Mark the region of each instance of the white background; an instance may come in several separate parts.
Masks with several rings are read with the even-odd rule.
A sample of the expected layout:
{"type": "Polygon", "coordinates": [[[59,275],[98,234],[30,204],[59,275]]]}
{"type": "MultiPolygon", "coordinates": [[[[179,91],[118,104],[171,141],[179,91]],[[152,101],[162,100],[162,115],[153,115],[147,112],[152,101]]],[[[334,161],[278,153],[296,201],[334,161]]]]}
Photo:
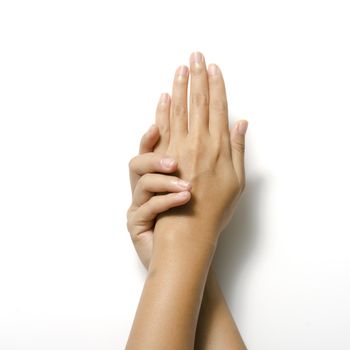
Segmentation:
{"type": "Polygon", "coordinates": [[[71,1],[9,1],[0,1],[0,348],[5,350],[20,349],[104,349],[122,349],[126,341],[143,283],[145,274],[136,256],[126,229],[126,211],[129,204],[128,161],[137,151],[139,138],[153,121],[156,103],[161,92],[170,91],[174,71],[178,65],[188,63],[190,52],[200,50],[205,54],[207,63],[219,63],[225,77],[230,108],[230,119],[245,118],[250,122],[247,139],[247,188],[233,221],[222,239],[215,262],[221,284],[248,348],[262,350],[350,349],[350,269],[349,178],[350,58],[349,39],[350,27],[348,1],[277,0],[257,1],[71,1]]]}

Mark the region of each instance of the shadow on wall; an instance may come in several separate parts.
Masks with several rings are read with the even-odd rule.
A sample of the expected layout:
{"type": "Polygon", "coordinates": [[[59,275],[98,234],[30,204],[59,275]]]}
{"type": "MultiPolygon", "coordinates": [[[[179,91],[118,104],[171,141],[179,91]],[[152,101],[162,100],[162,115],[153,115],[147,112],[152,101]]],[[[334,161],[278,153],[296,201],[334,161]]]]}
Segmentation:
{"type": "Polygon", "coordinates": [[[234,299],[236,282],[239,280],[239,274],[244,271],[244,265],[254,253],[254,249],[259,238],[260,228],[260,200],[264,181],[262,177],[256,177],[252,179],[248,179],[244,194],[242,195],[232,219],[226,229],[222,232],[214,259],[214,269],[217,275],[218,280],[229,305],[234,304],[234,299]]]}

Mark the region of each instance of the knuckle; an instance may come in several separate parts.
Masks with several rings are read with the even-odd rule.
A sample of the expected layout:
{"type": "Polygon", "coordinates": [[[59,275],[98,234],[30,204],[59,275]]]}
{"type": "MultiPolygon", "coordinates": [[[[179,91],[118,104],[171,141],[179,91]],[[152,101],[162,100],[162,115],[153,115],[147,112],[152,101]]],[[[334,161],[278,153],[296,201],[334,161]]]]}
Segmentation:
{"type": "Polygon", "coordinates": [[[196,155],[201,154],[202,152],[203,147],[202,146],[203,142],[201,138],[198,136],[197,138],[196,134],[192,139],[190,144],[188,146],[188,154],[192,156],[192,157],[196,155]]]}
{"type": "Polygon", "coordinates": [[[129,206],[128,210],[127,211],[127,218],[129,218],[130,217],[132,213],[132,208],[131,210],[132,206],[129,206]]]}
{"type": "Polygon", "coordinates": [[[129,164],[129,168],[132,172],[133,171],[136,169],[136,164],[135,164],[137,161],[137,156],[133,156],[135,157],[131,158],[131,161],[130,159],[128,166],[129,164]]]}
{"type": "Polygon", "coordinates": [[[233,146],[234,150],[235,150],[239,152],[244,153],[245,151],[245,144],[244,142],[239,140],[235,140],[233,144],[233,146]]]}
{"type": "Polygon", "coordinates": [[[145,177],[145,175],[143,175],[143,176],[139,178],[137,185],[142,191],[144,191],[146,186],[145,177]]]}
{"type": "Polygon", "coordinates": [[[161,123],[159,126],[160,134],[161,134],[160,138],[162,138],[162,136],[169,134],[170,130],[170,128],[169,123],[161,123]]]}
{"type": "Polygon", "coordinates": [[[219,139],[218,142],[213,143],[213,145],[211,147],[213,156],[217,157],[218,159],[222,152],[222,147],[219,139]]]}
{"type": "Polygon", "coordinates": [[[141,188],[143,191],[147,191],[147,189],[149,185],[150,176],[151,176],[150,174],[146,174],[142,176],[139,180],[139,184],[141,188]]]}
{"type": "Polygon", "coordinates": [[[131,234],[133,230],[133,218],[132,213],[130,208],[129,207],[127,214],[127,224],[126,222],[128,232],[131,234]]]}
{"type": "Polygon", "coordinates": [[[158,203],[160,199],[156,197],[159,197],[160,196],[154,196],[148,201],[147,208],[148,212],[153,216],[158,214],[157,209],[157,203],[158,203]]]}
{"type": "Polygon", "coordinates": [[[188,157],[191,161],[191,168],[196,169],[199,165],[204,166],[204,163],[210,160],[211,158],[211,150],[209,155],[206,151],[206,147],[204,145],[203,140],[200,139],[200,137],[194,137],[189,145],[187,151],[188,157]]]}
{"type": "Polygon", "coordinates": [[[132,224],[130,220],[127,220],[127,229],[130,234],[131,234],[132,230],[132,224]]]}
{"type": "Polygon", "coordinates": [[[209,98],[207,94],[199,93],[192,93],[191,96],[191,104],[197,107],[205,107],[209,105],[209,98]]]}
{"type": "Polygon", "coordinates": [[[187,109],[185,105],[183,103],[179,102],[175,102],[173,106],[173,112],[175,116],[179,116],[187,114],[187,109]]]}
{"type": "Polygon", "coordinates": [[[216,98],[218,99],[212,99],[210,102],[210,107],[212,111],[221,114],[226,115],[227,113],[228,108],[227,101],[222,99],[220,99],[216,98]]]}
{"type": "Polygon", "coordinates": [[[161,171],[163,165],[161,160],[167,156],[163,156],[163,157],[158,154],[154,154],[152,158],[152,160],[150,164],[150,171],[161,171]]]}

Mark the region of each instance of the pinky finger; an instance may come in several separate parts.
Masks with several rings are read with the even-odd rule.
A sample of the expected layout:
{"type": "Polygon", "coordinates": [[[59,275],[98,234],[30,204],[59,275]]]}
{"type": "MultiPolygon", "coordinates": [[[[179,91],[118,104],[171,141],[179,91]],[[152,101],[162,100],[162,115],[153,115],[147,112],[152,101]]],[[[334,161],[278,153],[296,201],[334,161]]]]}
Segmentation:
{"type": "Polygon", "coordinates": [[[168,210],[169,209],[180,206],[185,204],[189,201],[191,197],[191,193],[188,191],[182,191],[182,192],[166,194],[164,195],[158,195],[154,196],[148,201],[137,209],[134,216],[137,222],[142,223],[146,221],[151,221],[155,219],[157,215],[168,210]]]}

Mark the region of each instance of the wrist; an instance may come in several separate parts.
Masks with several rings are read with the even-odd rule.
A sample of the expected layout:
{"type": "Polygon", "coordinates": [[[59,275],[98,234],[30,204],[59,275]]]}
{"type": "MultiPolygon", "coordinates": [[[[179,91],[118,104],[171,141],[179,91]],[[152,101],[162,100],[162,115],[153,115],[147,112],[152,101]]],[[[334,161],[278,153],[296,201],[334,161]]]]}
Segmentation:
{"type": "Polygon", "coordinates": [[[215,251],[220,231],[216,224],[209,220],[197,216],[193,216],[189,213],[184,215],[177,213],[168,212],[158,215],[158,217],[154,229],[154,237],[155,241],[160,241],[170,244],[175,247],[179,245],[182,250],[183,243],[190,247],[205,247],[210,248],[215,251]]]}
{"type": "Polygon", "coordinates": [[[183,284],[187,286],[201,284],[203,285],[203,290],[206,281],[208,272],[215,252],[216,244],[202,240],[196,241],[194,236],[190,238],[186,237],[188,233],[179,230],[169,230],[167,231],[159,231],[158,235],[154,231],[153,251],[151,260],[148,271],[148,278],[162,279],[165,278],[175,285],[183,284]]]}
{"type": "Polygon", "coordinates": [[[185,274],[191,274],[192,272],[200,270],[205,271],[206,276],[208,272],[216,249],[216,244],[201,240],[197,241],[194,237],[189,238],[186,233],[179,231],[170,231],[166,232],[159,232],[158,237],[155,233],[153,244],[153,249],[151,261],[149,268],[150,272],[157,270],[158,271],[175,272],[180,271],[185,274]]]}

